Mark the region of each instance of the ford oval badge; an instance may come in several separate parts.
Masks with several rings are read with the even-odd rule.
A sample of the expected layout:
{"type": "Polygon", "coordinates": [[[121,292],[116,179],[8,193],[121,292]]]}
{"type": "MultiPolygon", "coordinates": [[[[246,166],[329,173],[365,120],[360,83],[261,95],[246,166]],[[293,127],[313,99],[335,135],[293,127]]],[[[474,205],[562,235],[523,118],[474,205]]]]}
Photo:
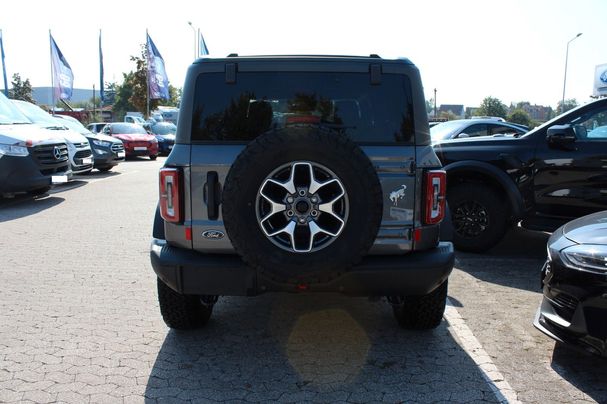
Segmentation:
{"type": "Polygon", "coordinates": [[[202,236],[207,239],[214,240],[218,240],[224,238],[225,234],[221,231],[217,230],[207,230],[202,233],[202,236]]]}

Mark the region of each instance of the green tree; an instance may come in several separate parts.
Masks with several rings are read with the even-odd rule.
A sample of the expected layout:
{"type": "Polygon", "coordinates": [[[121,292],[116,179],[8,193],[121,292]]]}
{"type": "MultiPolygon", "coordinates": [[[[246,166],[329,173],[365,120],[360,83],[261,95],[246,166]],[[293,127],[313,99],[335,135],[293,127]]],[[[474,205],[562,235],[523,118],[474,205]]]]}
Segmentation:
{"type": "Polygon", "coordinates": [[[517,108],[512,113],[508,115],[507,120],[511,122],[521,124],[527,126],[531,126],[531,120],[530,116],[525,110],[517,108]]]}
{"type": "Polygon", "coordinates": [[[564,105],[564,109],[562,101],[557,102],[556,114],[557,116],[561,114],[578,106],[578,103],[576,99],[566,99],[564,105]]]}
{"type": "Polygon", "coordinates": [[[507,106],[501,102],[498,98],[490,97],[491,96],[484,98],[479,108],[476,112],[476,116],[489,116],[506,118],[507,114],[507,106]]]}
{"type": "Polygon", "coordinates": [[[132,97],[133,93],[133,88],[134,74],[132,71],[128,73],[123,73],[123,80],[122,84],[115,84],[115,98],[113,106],[114,119],[118,120],[122,120],[127,111],[135,111],[136,107],[130,101],[132,97]]]}
{"type": "Polygon", "coordinates": [[[169,91],[170,99],[168,100],[164,100],[162,101],[162,105],[166,106],[170,106],[177,107],[180,105],[182,94],[182,90],[181,88],[177,88],[169,84],[169,91]]]}
{"type": "Polygon", "coordinates": [[[26,101],[35,104],[33,97],[33,91],[29,79],[22,81],[19,73],[14,73],[11,83],[12,87],[9,91],[9,98],[13,99],[26,101]]]}

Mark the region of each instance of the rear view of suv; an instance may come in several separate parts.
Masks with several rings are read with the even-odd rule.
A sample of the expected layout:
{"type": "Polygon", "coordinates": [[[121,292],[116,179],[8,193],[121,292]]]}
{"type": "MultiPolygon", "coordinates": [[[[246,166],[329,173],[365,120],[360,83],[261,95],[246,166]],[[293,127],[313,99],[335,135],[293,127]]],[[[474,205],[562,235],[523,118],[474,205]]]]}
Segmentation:
{"type": "Polygon", "coordinates": [[[447,280],[453,266],[453,244],[439,240],[440,225],[445,213],[446,176],[431,146],[421,80],[418,69],[407,59],[388,60],[375,57],[286,56],[237,57],[198,60],[189,69],[181,105],[175,145],[159,174],[160,201],[154,223],[151,262],[158,279],[158,294],[161,312],[168,326],[180,329],[194,328],[206,324],[219,295],[252,296],[267,292],[338,292],[350,295],[387,297],[401,326],[408,328],[435,328],[441,321],[447,294],[447,280]]]}

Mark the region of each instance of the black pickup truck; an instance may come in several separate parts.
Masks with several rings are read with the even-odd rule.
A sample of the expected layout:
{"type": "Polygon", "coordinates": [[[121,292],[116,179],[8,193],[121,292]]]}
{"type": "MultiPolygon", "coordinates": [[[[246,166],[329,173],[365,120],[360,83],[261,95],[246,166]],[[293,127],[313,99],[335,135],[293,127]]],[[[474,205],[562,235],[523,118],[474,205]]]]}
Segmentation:
{"type": "Polygon", "coordinates": [[[486,250],[497,243],[509,226],[520,222],[523,227],[534,230],[551,231],[568,221],[590,213],[607,209],[607,99],[603,98],[567,112],[520,137],[502,137],[472,138],[442,141],[434,145],[435,151],[442,162],[448,176],[447,199],[450,207],[454,229],[454,244],[459,250],[479,252],[486,250]]]}

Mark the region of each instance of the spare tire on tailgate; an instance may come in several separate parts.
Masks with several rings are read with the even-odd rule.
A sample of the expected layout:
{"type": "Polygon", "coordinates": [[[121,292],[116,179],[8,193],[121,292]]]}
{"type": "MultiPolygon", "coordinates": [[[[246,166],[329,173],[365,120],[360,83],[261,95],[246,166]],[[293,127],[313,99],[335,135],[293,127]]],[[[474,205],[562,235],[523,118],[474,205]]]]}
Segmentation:
{"type": "Polygon", "coordinates": [[[236,159],[227,176],[222,195],[222,211],[225,228],[236,251],[245,262],[257,269],[261,275],[279,282],[327,282],[360,261],[374,243],[382,217],[383,203],[380,182],[370,160],[358,146],[344,135],[325,128],[306,126],[294,126],[264,133],[246,147],[236,159]]]}

